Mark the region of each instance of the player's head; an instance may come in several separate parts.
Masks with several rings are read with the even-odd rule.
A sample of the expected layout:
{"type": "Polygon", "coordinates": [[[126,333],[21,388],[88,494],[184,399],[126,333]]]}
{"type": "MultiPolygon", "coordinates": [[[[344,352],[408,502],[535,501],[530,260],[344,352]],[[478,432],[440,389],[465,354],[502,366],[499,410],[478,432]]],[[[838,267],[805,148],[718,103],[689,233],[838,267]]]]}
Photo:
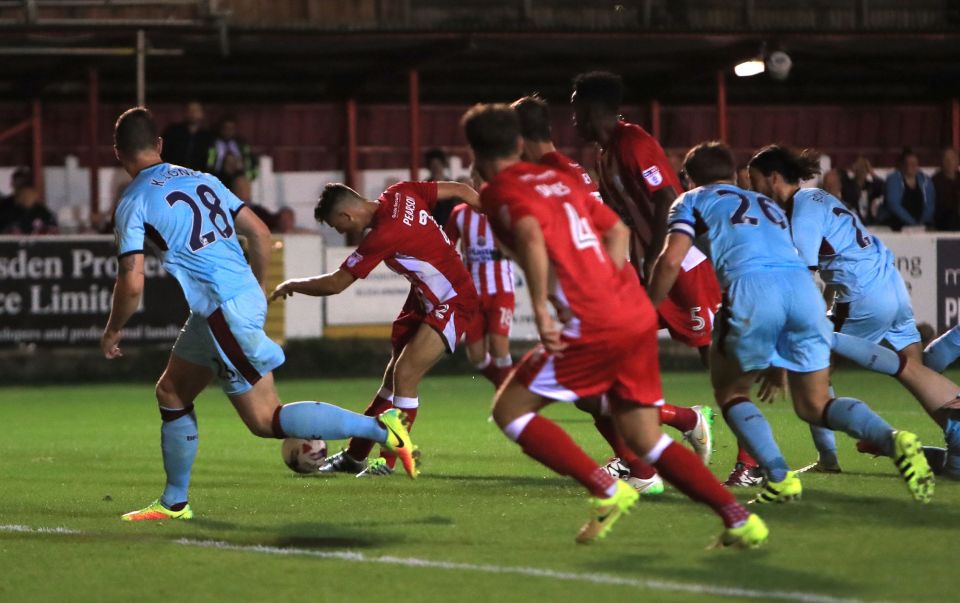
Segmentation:
{"type": "Polygon", "coordinates": [[[359,234],[369,225],[370,219],[362,209],[366,200],[359,193],[342,183],[329,183],[324,188],[316,205],[314,215],[317,222],[327,224],[341,233],[359,234]]]}
{"type": "Polygon", "coordinates": [[[615,124],[619,114],[624,92],[622,78],[618,75],[603,70],[579,74],[574,78],[571,100],[574,110],[574,124],[580,136],[589,142],[604,142],[609,135],[608,130],[615,124]]]}
{"type": "Polygon", "coordinates": [[[683,169],[695,187],[703,186],[718,182],[735,182],[736,176],[736,164],[730,149],[726,144],[718,141],[702,142],[693,148],[684,156],[683,169]]]}
{"type": "Polygon", "coordinates": [[[506,104],[477,104],[466,112],[460,122],[474,155],[476,169],[483,178],[488,181],[501,169],[519,161],[523,143],[521,132],[520,118],[515,110],[506,104]]]}
{"type": "Polygon", "coordinates": [[[527,161],[537,161],[546,152],[553,149],[549,105],[539,94],[535,93],[523,97],[513,102],[511,106],[517,113],[520,120],[521,134],[524,141],[524,149],[521,157],[527,161]]]}
{"type": "Polygon", "coordinates": [[[802,180],[807,180],[820,173],[819,158],[816,153],[808,149],[798,154],[783,146],[775,144],[766,146],[751,158],[748,164],[750,178],[753,190],[781,202],[786,201],[802,180]]]}
{"type": "Polygon", "coordinates": [[[126,111],[119,116],[115,124],[114,135],[114,147],[116,156],[127,171],[133,174],[145,167],[144,163],[155,163],[159,161],[162,148],[162,140],[159,136],[157,125],[151,112],[143,107],[134,107],[126,111]]]}

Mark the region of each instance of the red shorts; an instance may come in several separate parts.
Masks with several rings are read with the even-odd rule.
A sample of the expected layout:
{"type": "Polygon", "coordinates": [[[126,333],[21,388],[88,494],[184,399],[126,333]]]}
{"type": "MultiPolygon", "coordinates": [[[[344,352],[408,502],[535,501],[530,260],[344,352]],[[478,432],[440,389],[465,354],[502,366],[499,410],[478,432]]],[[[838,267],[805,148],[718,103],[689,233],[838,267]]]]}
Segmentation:
{"type": "Polygon", "coordinates": [[[481,295],[479,310],[475,314],[470,326],[467,331],[466,338],[467,343],[473,343],[482,339],[488,334],[509,337],[515,308],[515,297],[513,292],[503,292],[491,295],[481,295]]]}
{"type": "Polygon", "coordinates": [[[391,340],[392,348],[395,354],[399,354],[412,339],[422,325],[426,325],[435,330],[445,342],[448,353],[452,353],[463,336],[473,321],[476,313],[474,309],[455,304],[441,304],[435,307],[431,312],[427,313],[417,297],[411,294],[408,298],[401,312],[392,324],[391,340]]]}
{"type": "Polygon", "coordinates": [[[660,406],[664,404],[659,368],[657,330],[655,326],[639,332],[635,330],[615,331],[566,341],[569,345],[560,356],[547,353],[541,345],[533,349],[519,362],[514,378],[532,392],[553,400],[572,402],[582,398],[608,393],[616,398],[643,406],[660,406]]]}
{"type": "Polygon", "coordinates": [[[675,284],[657,310],[660,318],[661,328],[667,328],[672,338],[688,346],[697,348],[709,345],[711,341],[714,316],[720,306],[722,297],[720,287],[715,275],[712,263],[708,260],[704,260],[688,271],[681,270],[675,284]]]}

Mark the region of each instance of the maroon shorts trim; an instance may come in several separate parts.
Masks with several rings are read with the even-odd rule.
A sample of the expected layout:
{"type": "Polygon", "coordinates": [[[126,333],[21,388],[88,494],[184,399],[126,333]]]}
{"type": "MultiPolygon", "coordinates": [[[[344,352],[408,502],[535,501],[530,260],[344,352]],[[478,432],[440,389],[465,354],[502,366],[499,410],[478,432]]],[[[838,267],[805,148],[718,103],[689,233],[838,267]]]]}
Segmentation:
{"type": "Polygon", "coordinates": [[[256,384],[262,377],[250,362],[232,333],[221,309],[217,308],[207,319],[208,324],[214,337],[229,360],[251,386],[256,384]]]}

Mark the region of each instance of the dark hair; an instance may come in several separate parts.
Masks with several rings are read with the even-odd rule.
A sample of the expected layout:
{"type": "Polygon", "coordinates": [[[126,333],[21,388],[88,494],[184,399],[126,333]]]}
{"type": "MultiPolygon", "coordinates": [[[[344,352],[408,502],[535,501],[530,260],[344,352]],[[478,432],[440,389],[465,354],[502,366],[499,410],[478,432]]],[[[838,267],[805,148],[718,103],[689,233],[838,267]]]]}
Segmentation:
{"type": "Polygon", "coordinates": [[[540,142],[549,142],[552,138],[549,105],[538,93],[533,93],[517,100],[510,105],[518,114],[521,127],[521,134],[524,139],[540,142]]]}
{"type": "Polygon", "coordinates": [[[612,112],[618,112],[623,99],[624,89],[622,78],[618,75],[604,71],[593,71],[587,73],[583,73],[576,76],[573,81],[573,86],[577,102],[584,102],[600,105],[612,112]]]}
{"type": "Polygon", "coordinates": [[[912,156],[916,157],[917,156],[911,147],[904,147],[901,152],[898,158],[898,164],[903,165],[906,161],[907,158],[912,156]]]}
{"type": "Polygon", "coordinates": [[[426,151],[424,157],[425,163],[429,164],[432,160],[436,159],[441,161],[446,167],[447,163],[447,155],[442,149],[438,148],[431,148],[426,151]]]}
{"type": "Polygon", "coordinates": [[[775,172],[779,173],[787,183],[795,184],[802,180],[807,180],[820,173],[819,155],[811,149],[807,149],[798,154],[780,145],[775,144],[764,147],[748,161],[748,167],[757,170],[766,177],[775,172]]]}
{"type": "Polygon", "coordinates": [[[516,111],[506,104],[477,104],[466,112],[461,121],[466,137],[476,157],[483,160],[498,159],[514,155],[517,151],[517,141],[521,135],[520,119],[516,111]]]}
{"type": "Polygon", "coordinates": [[[683,168],[690,179],[696,186],[704,186],[722,180],[734,180],[736,176],[736,163],[729,147],[721,141],[710,141],[698,144],[687,153],[684,159],[683,168]]]}
{"type": "Polygon", "coordinates": [[[327,222],[336,207],[342,202],[353,199],[361,200],[362,196],[354,190],[342,183],[328,183],[324,188],[319,198],[314,212],[314,216],[317,222],[327,222]]]}
{"type": "Polygon", "coordinates": [[[156,142],[159,135],[157,126],[152,114],[149,110],[143,107],[134,107],[126,111],[119,116],[115,124],[114,137],[114,143],[120,155],[129,158],[134,156],[139,152],[155,148],[156,142]]]}

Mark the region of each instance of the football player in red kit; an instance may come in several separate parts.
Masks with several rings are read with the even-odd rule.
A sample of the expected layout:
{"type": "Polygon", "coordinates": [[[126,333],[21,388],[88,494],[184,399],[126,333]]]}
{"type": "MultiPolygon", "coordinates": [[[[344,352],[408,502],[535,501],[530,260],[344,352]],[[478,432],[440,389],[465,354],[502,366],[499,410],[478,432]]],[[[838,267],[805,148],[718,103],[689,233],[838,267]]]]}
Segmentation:
{"type": "Polygon", "coordinates": [[[633,488],[607,474],[556,424],[538,413],[550,403],[607,394],[614,423],[625,444],[683,493],[714,508],[726,526],[717,543],[722,546],[757,547],[765,541],[769,532],[762,520],[739,504],[693,453],[661,432],[657,407],[663,403],[657,352],[657,316],[637,279],[625,275],[629,232],[616,215],[567,175],[549,167],[520,161],[522,142],[518,114],[508,105],[477,105],[465,114],[462,125],[474,154],[476,169],[486,182],[479,202],[500,242],[515,256],[527,279],[541,344],[526,355],[495,396],[493,417],[498,426],[530,456],[560,474],[573,477],[591,493],[592,516],[577,535],[576,542],[585,543],[606,536],[613,524],[637,502],[639,496],[633,488]],[[567,311],[559,326],[548,309],[551,294],[567,311]]]}
{"type": "MultiPolygon", "coordinates": [[[[528,95],[517,100],[511,105],[517,112],[520,119],[523,142],[523,160],[548,166],[564,173],[583,185],[600,203],[600,196],[596,185],[586,170],[578,163],[558,150],[553,143],[549,107],[545,100],[537,95],[528,95]]],[[[685,440],[693,447],[705,464],[709,464],[712,447],[712,434],[713,412],[710,407],[696,406],[689,408],[664,404],[660,409],[661,422],[681,431],[685,440]]],[[[632,463],[627,459],[615,459],[607,466],[611,471],[619,466],[619,460],[624,460],[630,469],[629,482],[643,494],[653,494],[662,492],[662,482],[651,467],[643,463],[632,463]]],[[[608,425],[610,421],[609,416],[604,416],[605,406],[597,404],[595,399],[578,402],[578,407],[592,414],[598,429],[611,444],[616,448],[611,438],[616,434],[608,425]]]]}
{"type": "MultiPolygon", "coordinates": [[[[297,293],[318,296],[337,295],[359,278],[365,278],[380,262],[412,283],[408,299],[393,325],[392,338],[393,353],[385,372],[381,389],[364,414],[375,416],[394,406],[406,414],[408,430],[417,416],[419,383],[433,365],[447,353],[452,353],[473,319],[479,302],[473,282],[447,236],[432,217],[432,210],[439,199],[457,198],[476,201],[477,193],[469,185],[453,182],[401,182],[390,187],[376,200],[367,200],[344,184],[327,184],[314,211],[317,220],[328,224],[341,233],[359,235],[370,229],[358,247],[335,272],[310,278],[287,280],[275,289],[272,299],[297,293]]],[[[347,472],[365,476],[392,474],[395,458],[385,455],[366,464],[373,445],[370,440],[352,438],[347,449],[329,458],[320,469],[321,473],[347,472]]]]}

